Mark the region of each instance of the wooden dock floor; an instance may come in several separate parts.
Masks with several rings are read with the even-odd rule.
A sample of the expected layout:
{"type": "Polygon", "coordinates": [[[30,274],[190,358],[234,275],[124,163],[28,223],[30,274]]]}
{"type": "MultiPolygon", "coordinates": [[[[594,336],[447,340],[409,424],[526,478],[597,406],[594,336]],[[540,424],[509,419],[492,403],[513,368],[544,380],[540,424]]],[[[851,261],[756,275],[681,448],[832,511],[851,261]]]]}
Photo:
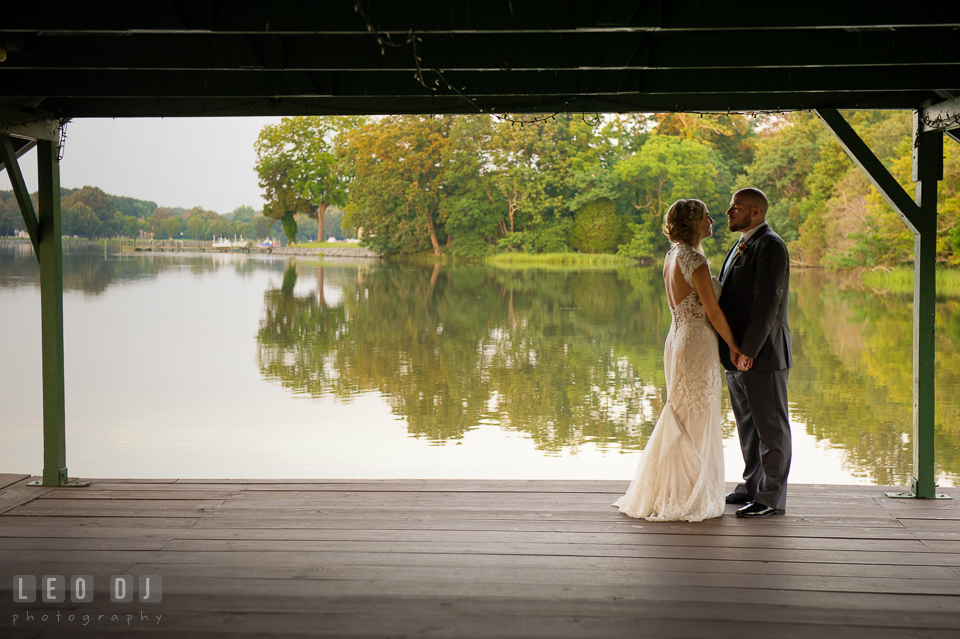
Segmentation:
{"type": "Polygon", "coordinates": [[[946,489],[953,501],[892,500],[878,487],[792,485],[787,515],[750,522],[734,518],[732,506],[723,518],[700,523],[652,523],[623,516],[609,505],[628,485],[618,481],[398,481],[94,480],[88,488],[35,488],[22,475],[0,475],[0,637],[100,637],[105,636],[198,637],[576,637],[843,638],[959,637],[960,630],[960,489],[946,489]],[[94,575],[95,598],[88,603],[13,603],[13,575],[94,575]],[[110,603],[106,587],[109,575],[161,575],[162,603],[110,603]]]}

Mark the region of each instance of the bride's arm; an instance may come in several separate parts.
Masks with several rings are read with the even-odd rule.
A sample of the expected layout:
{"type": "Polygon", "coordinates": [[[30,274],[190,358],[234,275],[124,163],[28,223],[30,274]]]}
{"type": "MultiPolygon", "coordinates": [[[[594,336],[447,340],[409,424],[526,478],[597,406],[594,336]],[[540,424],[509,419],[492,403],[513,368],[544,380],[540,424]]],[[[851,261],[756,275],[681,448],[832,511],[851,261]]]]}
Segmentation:
{"type": "Polygon", "coordinates": [[[720,308],[713,288],[708,265],[704,263],[693,271],[691,276],[701,302],[708,318],[719,335],[729,346],[731,362],[738,367],[741,353],[726,319],[720,308]]]}

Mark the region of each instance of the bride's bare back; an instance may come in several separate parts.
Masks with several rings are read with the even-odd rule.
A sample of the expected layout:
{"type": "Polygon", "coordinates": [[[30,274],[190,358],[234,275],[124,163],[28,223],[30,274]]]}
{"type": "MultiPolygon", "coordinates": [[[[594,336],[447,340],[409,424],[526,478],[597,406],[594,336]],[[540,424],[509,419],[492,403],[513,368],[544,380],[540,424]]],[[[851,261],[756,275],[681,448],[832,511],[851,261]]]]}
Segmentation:
{"type": "Polygon", "coordinates": [[[663,277],[665,284],[670,309],[674,309],[693,291],[684,279],[680,268],[676,258],[677,253],[676,248],[672,248],[666,255],[664,262],[663,277]]]}
{"type": "MultiPolygon", "coordinates": [[[[669,305],[673,312],[692,294],[696,291],[707,318],[722,339],[727,343],[735,363],[739,355],[739,347],[735,342],[725,317],[720,309],[716,293],[714,289],[706,259],[691,248],[686,249],[701,257],[703,262],[690,273],[693,287],[686,280],[677,259],[679,251],[677,244],[665,255],[663,274],[669,305]]],[[[749,368],[753,360],[745,365],[749,368]]]]}

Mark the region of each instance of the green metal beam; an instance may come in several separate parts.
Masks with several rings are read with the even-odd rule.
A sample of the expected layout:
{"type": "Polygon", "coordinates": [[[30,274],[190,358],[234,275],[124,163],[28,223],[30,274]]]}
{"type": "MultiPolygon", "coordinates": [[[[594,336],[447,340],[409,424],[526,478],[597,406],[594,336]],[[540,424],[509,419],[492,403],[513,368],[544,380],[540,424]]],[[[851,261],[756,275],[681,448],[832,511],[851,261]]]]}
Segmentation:
{"type": "MultiPolygon", "coordinates": [[[[283,71],[174,71],[26,70],[0,70],[0,96],[97,97],[123,98],[168,96],[218,98],[296,97],[305,95],[390,98],[435,94],[418,82],[411,73],[396,71],[301,72],[310,80],[310,85],[294,88],[283,71]]],[[[744,93],[751,94],[823,92],[839,95],[849,92],[960,91],[960,74],[945,73],[940,67],[839,67],[827,69],[757,69],[749,73],[734,69],[698,69],[629,71],[621,90],[628,93],[701,95],[717,93],[744,93]]],[[[568,70],[564,71],[506,71],[495,73],[450,70],[443,75],[470,97],[506,96],[618,95],[603,84],[608,72],[604,70],[568,70]]]]}
{"type": "Polygon", "coordinates": [[[438,91],[435,95],[386,97],[369,97],[227,98],[188,98],[166,97],[122,98],[48,98],[43,105],[75,117],[182,117],[213,116],[269,116],[387,114],[477,114],[479,106],[486,111],[495,109],[496,113],[617,112],[713,111],[717,112],[831,108],[856,109],[907,109],[933,96],[933,92],[861,92],[836,95],[821,93],[746,94],[740,93],[706,94],[653,94],[624,93],[602,96],[486,96],[469,102],[449,92],[445,95],[438,91]]]}
{"type": "MultiPolygon", "coordinates": [[[[960,64],[960,40],[955,29],[917,28],[894,31],[849,32],[824,30],[700,32],[609,31],[605,32],[444,35],[423,35],[416,48],[423,67],[451,70],[505,70],[732,68],[952,65],[960,64]],[[749,50],[730,46],[730,42],[744,38],[752,42],[749,50]]],[[[138,33],[125,37],[68,36],[26,38],[22,51],[10,51],[2,69],[207,70],[257,69],[336,70],[415,70],[412,46],[380,48],[372,34],[258,35],[226,34],[161,35],[154,33],[138,33]]]]}
{"type": "Polygon", "coordinates": [[[923,131],[922,109],[914,112],[914,169],[913,178],[916,184],[916,201],[920,210],[918,231],[915,235],[913,366],[913,429],[914,493],[917,498],[932,499],[937,497],[935,479],[935,354],[937,195],[938,181],[943,179],[943,134],[939,131],[923,131]]]}
{"type": "MultiPolygon", "coordinates": [[[[6,169],[28,233],[32,242],[35,254],[39,261],[40,251],[40,238],[39,223],[35,212],[17,160],[17,155],[12,138],[4,133],[0,133],[0,159],[6,169]]],[[[23,147],[30,146],[24,143],[23,147]]]]}
{"type": "Polygon", "coordinates": [[[817,114],[854,162],[898,214],[914,234],[915,246],[913,365],[913,432],[914,478],[911,493],[887,493],[892,497],[911,497],[929,499],[945,497],[936,494],[935,475],[935,340],[937,183],[943,176],[943,135],[938,131],[924,132],[922,110],[914,111],[914,180],[916,184],[916,201],[912,200],[836,109],[817,109],[817,114]]]}
{"type": "MultiPolygon", "coordinates": [[[[29,140],[21,138],[12,137],[13,148],[15,157],[18,159],[34,148],[36,145],[36,140],[29,140]]],[[[0,160],[0,171],[2,171],[6,168],[4,163],[0,160]]]]}
{"type": "Polygon", "coordinates": [[[836,109],[823,108],[814,110],[818,116],[850,158],[861,170],[914,234],[920,233],[920,211],[919,207],[836,109]]]}
{"type": "Polygon", "coordinates": [[[915,235],[913,367],[913,444],[914,477],[910,493],[887,493],[892,497],[908,497],[929,499],[946,497],[936,493],[935,473],[935,322],[936,282],[937,182],[943,178],[943,137],[941,131],[924,131],[922,110],[914,110],[914,170],[913,179],[916,184],[916,201],[912,200],[836,109],[817,109],[817,114],[851,159],[864,173],[915,235]]]}
{"type": "MultiPolygon", "coordinates": [[[[352,2],[317,2],[309,0],[273,0],[268,3],[234,3],[206,0],[176,3],[176,20],[159,21],[150,7],[158,2],[131,2],[124,0],[100,0],[95,7],[81,3],[57,3],[55,11],[43,3],[14,3],[4,7],[4,31],[61,32],[82,31],[123,33],[142,30],[231,32],[244,33],[324,31],[354,33],[367,31],[365,23],[352,2]]],[[[637,29],[697,29],[890,28],[918,25],[960,26],[960,8],[954,3],[938,4],[935,11],[919,12],[913,6],[901,3],[878,3],[868,0],[822,3],[772,3],[753,0],[739,3],[735,12],[725,4],[698,0],[648,0],[641,3],[624,28],[637,29]]],[[[410,30],[439,33],[512,30],[525,31],[597,29],[607,9],[606,3],[584,0],[453,2],[445,0],[371,0],[363,3],[365,12],[376,29],[402,34],[410,30]]]]}
{"type": "Polygon", "coordinates": [[[39,220],[39,250],[41,289],[41,307],[44,462],[42,486],[59,486],[67,483],[67,472],[65,454],[65,421],[62,260],[58,143],[42,139],[38,142],[39,220]]]}

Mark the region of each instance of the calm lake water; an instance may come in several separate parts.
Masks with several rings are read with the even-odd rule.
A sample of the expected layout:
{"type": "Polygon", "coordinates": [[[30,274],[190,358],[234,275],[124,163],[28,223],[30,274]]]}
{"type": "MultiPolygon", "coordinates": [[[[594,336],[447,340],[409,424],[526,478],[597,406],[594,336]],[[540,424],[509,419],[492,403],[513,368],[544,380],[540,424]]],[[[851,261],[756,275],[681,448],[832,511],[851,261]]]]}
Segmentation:
{"type": "MultiPolygon", "coordinates": [[[[68,247],[63,258],[68,469],[71,476],[153,478],[630,478],[665,398],[661,350],[671,320],[658,270],[640,267],[605,270],[504,269],[495,267],[392,264],[377,261],[234,255],[117,255],[114,249],[68,247]]],[[[904,485],[911,475],[911,295],[864,290],[854,279],[815,271],[796,271],[792,280],[791,317],[796,365],[789,383],[795,454],[791,476],[793,482],[904,485]]],[[[4,443],[0,451],[0,472],[41,473],[42,455],[39,280],[37,263],[28,246],[0,246],[0,390],[4,443]]],[[[937,457],[941,485],[959,485],[960,297],[938,300],[937,457]]],[[[724,390],[726,477],[735,481],[743,466],[724,390]]]]}

